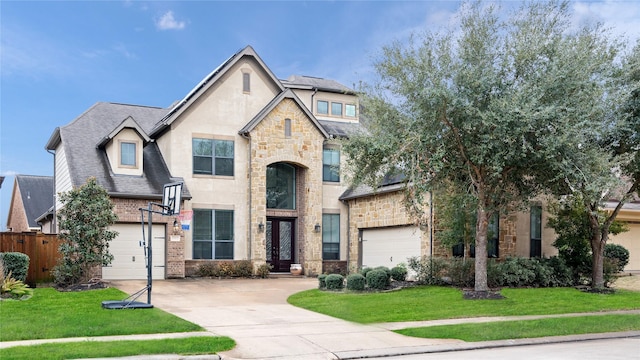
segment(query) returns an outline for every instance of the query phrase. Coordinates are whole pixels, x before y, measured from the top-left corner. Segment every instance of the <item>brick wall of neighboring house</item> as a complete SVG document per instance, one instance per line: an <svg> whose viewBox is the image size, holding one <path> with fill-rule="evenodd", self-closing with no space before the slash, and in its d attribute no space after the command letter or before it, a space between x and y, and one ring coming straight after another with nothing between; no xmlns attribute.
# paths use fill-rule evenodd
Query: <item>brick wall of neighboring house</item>
<svg viewBox="0 0 640 360"><path fill-rule="evenodd" d="M360 229L395 226L408 225L414 225L416 222L414 218L407 210L403 200L404 194L401 190L396 192L385 193L349 200L349 210L350 214L349 229L350 238L348 239L349 259L349 271L353 272L358 268L359 250L359 240L358 238ZM429 230L421 231L421 256L429 255L430 248L429 239Z"/></svg>
<svg viewBox="0 0 640 360"><path fill-rule="evenodd" d="M155 213L152 219L154 224L165 224L165 233L166 237L165 241L166 251L165 257L166 265L166 278L181 278L185 277L185 259L184 254L185 240L183 232L174 233L173 226L174 216L163 216ZM118 223L140 223L141 219L141 215L140 208L147 209L149 202L159 202L158 200L136 199L112 198L115 208L115 212L118 216ZM147 215L145 211L145 220L147 219Z"/></svg>
<svg viewBox="0 0 640 360"><path fill-rule="evenodd" d="M266 259L266 249L265 232L257 231L258 224L266 221L267 216L277 215L277 211L267 210L266 197L266 170L268 165L280 162L288 163L297 166L297 210L295 210L297 233L296 249L297 255L295 259L302 263L305 274L313 276L322 272L322 234L314 232L314 224L322 222L322 152L324 137L292 99L284 99L251 132L251 199L251 233L253 234L250 259ZM284 121L291 118L291 136L285 136ZM257 261L254 266L262 265Z"/></svg>
<svg viewBox="0 0 640 360"><path fill-rule="evenodd" d="M30 231L26 214L19 187L15 185L15 190L13 194L12 203L9 216L10 222L6 225L13 232L26 232Z"/></svg>

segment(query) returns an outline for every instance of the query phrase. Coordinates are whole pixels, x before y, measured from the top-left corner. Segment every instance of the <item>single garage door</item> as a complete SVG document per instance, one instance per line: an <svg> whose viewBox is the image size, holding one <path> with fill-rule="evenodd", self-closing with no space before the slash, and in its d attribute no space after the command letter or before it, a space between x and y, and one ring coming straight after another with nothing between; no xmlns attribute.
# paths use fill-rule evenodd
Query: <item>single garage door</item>
<svg viewBox="0 0 640 360"><path fill-rule="evenodd" d="M141 224L116 224L112 228L120 234L110 243L110 251L114 258L110 266L102 268L103 278L112 280L131 279L147 279L147 272L144 248L139 245L143 237ZM153 237L152 242L152 279L164 279L165 275L165 224L153 226L152 233ZM148 237L148 226L145 224L145 238Z"/></svg>
<svg viewBox="0 0 640 360"><path fill-rule="evenodd" d="M420 248L421 250L420 242L421 232L417 226L401 226L397 227L369 229L364 229L362 235L362 267L370 267L385 266L389 268L393 268L401 263L408 264L408 258L421 255Z"/></svg>

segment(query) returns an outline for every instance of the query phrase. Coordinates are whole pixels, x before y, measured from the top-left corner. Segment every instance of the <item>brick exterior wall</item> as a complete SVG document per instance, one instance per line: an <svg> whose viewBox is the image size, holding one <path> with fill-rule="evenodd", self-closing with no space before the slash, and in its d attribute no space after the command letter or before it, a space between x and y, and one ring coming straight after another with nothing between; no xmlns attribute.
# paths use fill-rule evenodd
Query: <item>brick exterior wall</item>
<svg viewBox="0 0 640 360"><path fill-rule="evenodd" d="M26 214L24 206L22 199L21 193L16 181L14 186L14 190L10 209L9 220L7 227L13 232L28 232L30 231Z"/></svg>
<svg viewBox="0 0 640 360"><path fill-rule="evenodd" d="M265 263L266 255L266 245L265 232L258 231L258 223L266 223L266 217L283 215L296 218L296 236L294 261L301 263L306 275L314 275L322 272L322 234L314 232L314 224L322 222L322 161L324 136L294 101L290 99L284 99L252 131L250 137L250 161L251 201L250 205L251 221L251 248L250 259L254 260L254 267ZM289 163L297 168L296 211L267 210L266 197L266 167L277 162ZM285 136L284 119L291 119L291 136Z"/></svg>
<svg viewBox="0 0 640 360"><path fill-rule="evenodd" d="M154 214L152 220L154 224L165 224L165 278L185 278L185 256L184 252L185 242L184 234L180 231L174 234L173 223L175 216L163 216L159 214ZM135 199L111 198L114 205L114 210L118 217L118 223L140 223L141 219L141 215L140 208L147 209L149 202L154 202L159 203L158 199ZM145 211L145 221L148 215Z"/></svg>

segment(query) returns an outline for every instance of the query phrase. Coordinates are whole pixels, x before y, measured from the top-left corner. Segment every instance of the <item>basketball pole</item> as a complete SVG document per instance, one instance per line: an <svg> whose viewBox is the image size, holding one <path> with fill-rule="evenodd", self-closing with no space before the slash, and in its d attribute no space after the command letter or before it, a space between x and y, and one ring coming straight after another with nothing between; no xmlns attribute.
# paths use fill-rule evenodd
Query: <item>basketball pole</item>
<svg viewBox="0 0 640 360"><path fill-rule="evenodd" d="M148 258L147 261L147 303L151 304L152 280L152 241L153 237L152 232L152 227L153 223L152 220L152 216L153 212L152 207L153 204L150 202L148 205L148 230L147 253Z"/></svg>

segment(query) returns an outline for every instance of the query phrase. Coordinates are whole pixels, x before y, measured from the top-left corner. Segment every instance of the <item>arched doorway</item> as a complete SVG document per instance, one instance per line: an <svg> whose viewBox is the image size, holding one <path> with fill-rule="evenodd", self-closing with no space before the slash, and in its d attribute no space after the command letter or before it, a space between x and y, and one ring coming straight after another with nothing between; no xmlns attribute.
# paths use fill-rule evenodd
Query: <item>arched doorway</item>
<svg viewBox="0 0 640 360"><path fill-rule="evenodd" d="M272 271L277 272L289 271L290 266L295 260L295 254L297 211L297 196L296 192L297 186L297 168L287 163L275 163L267 167L266 182L267 211L266 238L266 262L272 266Z"/></svg>

